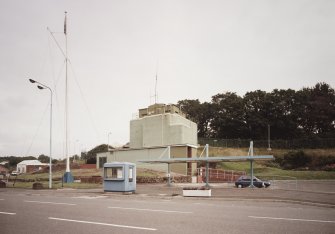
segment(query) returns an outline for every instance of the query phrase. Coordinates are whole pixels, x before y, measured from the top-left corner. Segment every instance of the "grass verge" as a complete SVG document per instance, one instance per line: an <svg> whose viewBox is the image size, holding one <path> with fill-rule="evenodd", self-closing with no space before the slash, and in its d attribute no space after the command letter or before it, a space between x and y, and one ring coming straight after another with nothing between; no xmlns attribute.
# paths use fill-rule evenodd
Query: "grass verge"
<svg viewBox="0 0 335 234"><path fill-rule="evenodd" d="M335 171L314 171L284 170L279 168L269 167L266 166L261 163L254 163L254 172L255 176L276 178L279 179L289 179L289 177L294 177L300 180L315 180L335 180ZM249 175L250 169L250 163L246 162L227 162L219 164L219 168L226 170L245 171Z"/></svg>
<svg viewBox="0 0 335 234"><path fill-rule="evenodd" d="M67 188L76 189L86 189L101 188L102 190L102 184L84 183L64 183L62 186L62 183L57 181L52 183L52 188L55 189ZM13 187L13 182L6 183L8 188L12 187L17 188L23 188L30 189L33 187L33 183L35 182L16 182ZM43 184L43 188L48 189L49 187L49 183L47 182L40 182Z"/></svg>

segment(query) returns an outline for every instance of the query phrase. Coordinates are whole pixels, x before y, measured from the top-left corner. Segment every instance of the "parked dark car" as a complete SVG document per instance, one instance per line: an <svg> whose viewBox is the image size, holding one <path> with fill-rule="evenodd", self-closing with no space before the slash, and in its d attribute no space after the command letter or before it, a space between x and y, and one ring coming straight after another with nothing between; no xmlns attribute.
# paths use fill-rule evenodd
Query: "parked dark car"
<svg viewBox="0 0 335 234"><path fill-rule="evenodd" d="M239 188L249 187L251 183L250 176L242 176L237 180L235 182L235 186ZM270 182L266 181L263 181L257 178L258 177L253 177L253 185L256 187L260 188L264 187L266 188L270 186L271 185Z"/></svg>

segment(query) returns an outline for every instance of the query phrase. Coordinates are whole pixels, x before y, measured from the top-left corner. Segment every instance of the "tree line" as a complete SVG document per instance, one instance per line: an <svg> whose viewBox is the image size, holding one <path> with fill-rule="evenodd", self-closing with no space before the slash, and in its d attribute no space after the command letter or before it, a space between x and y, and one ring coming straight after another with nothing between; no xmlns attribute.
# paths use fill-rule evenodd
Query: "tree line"
<svg viewBox="0 0 335 234"><path fill-rule="evenodd" d="M249 139L258 140L267 138L269 127L271 134L271 139L292 139L308 137L335 138L335 93L333 88L328 83L318 83L313 87L303 88L297 91L290 89L275 89L270 92L259 90L248 92L242 97L233 92L220 93L213 96L210 102L201 102L197 99L191 100L187 99L178 101L177 105L180 106L186 117L197 123L198 127L198 138L205 138L234 139Z"/></svg>

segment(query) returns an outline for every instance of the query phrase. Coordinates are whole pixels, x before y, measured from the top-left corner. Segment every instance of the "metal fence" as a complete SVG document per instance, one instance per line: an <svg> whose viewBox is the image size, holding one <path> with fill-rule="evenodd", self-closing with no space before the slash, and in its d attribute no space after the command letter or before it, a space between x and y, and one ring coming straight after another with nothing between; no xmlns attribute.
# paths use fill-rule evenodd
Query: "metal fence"
<svg viewBox="0 0 335 234"><path fill-rule="evenodd" d="M300 148L335 148L335 138L299 138L301 139L281 140L271 140L270 143L270 147L273 148L295 149ZM217 147L236 148L245 148L249 147L251 139L229 139L203 138L199 138L198 141L200 145L208 144L211 146ZM260 148L269 148L269 142L266 140L253 140L255 147Z"/></svg>
<svg viewBox="0 0 335 234"><path fill-rule="evenodd" d="M216 183L229 182L233 182L237 180L240 176L245 175L246 175L246 172L242 171L226 170L219 169L215 169L209 168L209 183ZM204 167L199 167L201 168L197 168L197 170L195 174L197 178L197 182L200 183L202 183L206 181L206 168Z"/></svg>
<svg viewBox="0 0 335 234"><path fill-rule="evenodd" d="M298 181L296 177L285 176L273 175L270 176L266 175L257 174L256 177L261 179L270 181L271 183L270 189L279 189L294 190L298 190Z"/></svg>

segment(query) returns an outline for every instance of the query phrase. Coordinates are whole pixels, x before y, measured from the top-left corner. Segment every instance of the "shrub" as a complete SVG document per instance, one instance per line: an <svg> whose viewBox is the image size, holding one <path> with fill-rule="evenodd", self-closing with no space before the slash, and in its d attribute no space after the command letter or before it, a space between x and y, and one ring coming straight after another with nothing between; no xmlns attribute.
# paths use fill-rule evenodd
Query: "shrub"
<svg viewBox="0 0 335 234"><path fill-rule="evenodd" d="M310 168L314 170L331 170L333 164L334 166L335 162L335 157L328 155L330 156L314 156L310 164Z"/></svg>
<svg viewBox="0 0 335 234"><path fill-rule="evenodd" d="M281 167L282 167L285 169L295 169L305 167L311 162L311 156L305 154L304 151L300 150L298 151L291 151L284 155L284 156L280 163Z"/></svg>

